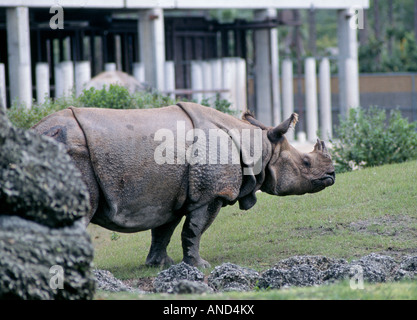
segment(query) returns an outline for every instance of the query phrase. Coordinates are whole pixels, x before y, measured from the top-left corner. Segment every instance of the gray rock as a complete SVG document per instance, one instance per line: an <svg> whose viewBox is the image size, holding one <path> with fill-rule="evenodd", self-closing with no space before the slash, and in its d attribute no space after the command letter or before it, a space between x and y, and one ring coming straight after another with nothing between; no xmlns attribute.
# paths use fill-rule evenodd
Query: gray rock
<svg viewBox="0 0 417 320"><path fill-rule="evenodd" d="M230 263L224 263L221 265L216 267L211 273L208 278L208 282L211 287L218 291L247 291L252 290L259 278L259 273L252 269L241 267L237 265Z"/></svg>
<svg viewBox="0 0 417 320"><path fill-rule="evenodd" d="M337 281L346 280L351 278L354 272L351 267L347 262L337 262L329 266L330 267L326 270L322 271L321 276L322 279L324 283L328 284L333 283Z"/></svg>
<svg viewBox="0 0 417 320"><path fill-rule="evenodd" d="M319 285L326 281L332 280L335 278L340 279L344 278L349 269L346 269L348 265L346 260L329 258L322 256L295 256L283 260L277 263L273 268L268 270L262 274L258 284L260 288L272 288L277 289L282 287L295 286L310 286Z"/></svg>
<svg viewBox="0 0 417 320"><path fill-rule="evenodd" d="M324 271L328 269L335 264L347 264L347 261L343 259L336 259L330 258L323 256L317 255L319 256L313 256L308 255L304 256L294 256L280 261L273 267L279 269L290 269L302 265L308 265L314 269L318 271Z"/></svg>
<svg viewBox="0 0 417 320"><path fill-rule="evenodd" d="M395 270L395 271L392 277L394 281L397 281L405 279L417 279L417 256L407 256L402 259L399 265L399 268Z"/></svg>
<svg viewBox="0 0 417 320"><path fill-rule="evenodd" d="M408 256L404 258L403 258L401 262L400 263L400 268L404 270L405 271L413 272L417 272L417 256Z"/></svg>
<svg viewBox="0 0 417 320"><path fill-rule="evenodd" d="M197 281L184 280L180 280L178 281L174 281L172 284L172 293L177 294L195 294L212 293L213 289L211 288L205 283Z"/></svg>
<svg viewBox="0 0 417 320"><path fill-rule="evenodd" d="M309 286L318 285L322 284L322 280L320 277L320 272L307 264L303 264L298 266L294 266L289 269L272 268L263 273L260 278L258 284L259 288L266 289L278 289L283 287L296 286Z"/></svg>
<svg viewBox="0 0 417 320"><path fill-rule="evenodd" d="M81 175L74 165L62 145L56 142L52 138L38 135L29 130L24 130L12 127L5 114L0 112L0 214L17 215L37 222L50 227L59 227L68 226L88 212L89 206L89 197L86 187L81 180Z"/></svg>
<svg viewBox="0 0 417 320"><path fill-rule="evenodd" d="M374 282L385 282L393 279L392 278L393 274L398 267L398 263L391 257L374 253L372 253L357 260L353 260L350 264L351 267L357 265L361 267L363 271L363 277L365 281L373 283Z"/></svg>
<svg viewBox="0 0 417 320"><path fill-rule="evenodd" d="M173 288L177 283L178 281L183 280L202 282L204 281L204 274L199 270L195 267L189 265L183 262L174 265L167 269L159 272L153 283L154 287L154 291L158 293L173 293Z"/></svg>
<svg viewBox="0 0 417 320"><path fill-rule="evenodd" d="M135 292L136 290L131 287L126 285L120 280L114 277L114 276L110 271L98 269L94 269L93 271L97 282L97 289L102 290L113 292L118 292L122 291Z"/></svg>
<svg viewBox="0 0 417 320"><path fill-rule="evenodd" d="M102 90L104 86L107 90L111 85L118 85L126 87L131 94L138 91L144 91L147 87L143 84L142 84L132 76L124 72L118 71L104 71L99 74L90 80L86 85L86 89L93 87L98 90Z"/></svg>
<svg viewBox="0 0 417 320"><path fill-rule="evenodd" d="M88 235L80 221L71 226L58 229L52 229L34 222L15 216L0 215L0 299L92 299L95 289L95 279L92 272L93 248ZM62 268L63 274L57 273L55 267ZM62 278L63 289L58 288Z"/></svg>
<svg viewBox="0 0 417 320"><path fill-rule="evenodd" d="M9 299L91 299L95 291L95 279L91 270L93 257L93 247L81 219L90 207L87 189L81 179L81 175L62 146L51 139L31 132L15 128L11 125L4 113L0 109L0 298Z"/></svg>

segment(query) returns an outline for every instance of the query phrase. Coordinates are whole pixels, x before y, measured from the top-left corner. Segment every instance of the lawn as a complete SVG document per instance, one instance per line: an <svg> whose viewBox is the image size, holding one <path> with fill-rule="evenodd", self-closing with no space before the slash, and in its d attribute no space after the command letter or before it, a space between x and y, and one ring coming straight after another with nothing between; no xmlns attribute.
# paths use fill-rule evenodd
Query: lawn
<svg viewBox="0 0 417 320"><path fill-rule="evenodd" d="M330 257L351 260L373 252L389 255L396 258L406 255L417 255L417 161L400 164L388 165L337 175L335 185L319 193L300 196L276 197L261 193L257 193L258 203L248 211L240 211L237 205L223 208L213 224L202 237L200 253L202 257L211 263L212 267L228 262L256 269L261 272L271 267L279 260L296 255L323 255ZM133 234L115 233L91 224L88 229L95 247L95 267L102 269L108 269L119 279L134 279L155 276L160 269L145 267L145 260L150 244L150 231ZM174 233L167 251L177 264L183 259L180 238L181 224ZM391 292L401 291L395 286L413 286L414 297L417 298L415 283L392 284ZM295 291L296 295L304 296L303 290L314 292L332 289L300 288ZM381 286L376 285L376 291L381 290ZM266 299L274 297L270 292ZM276 298L282 298L279 292ZM204 271L208 274L212 269Z"/></svg>

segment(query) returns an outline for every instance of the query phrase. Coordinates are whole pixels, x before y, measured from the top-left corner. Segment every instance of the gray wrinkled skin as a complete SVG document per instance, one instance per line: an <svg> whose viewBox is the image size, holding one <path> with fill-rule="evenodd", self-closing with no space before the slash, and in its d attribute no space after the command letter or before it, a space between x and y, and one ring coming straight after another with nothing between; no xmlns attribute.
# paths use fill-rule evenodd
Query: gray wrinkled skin
<svg viewBox="0 0 417 320"><path fill-rule="evenodd" d="M52 229L34 222L15 216L0 215L0 299L29 299L33 300L70 299L92 299L95 291L95 279L92 272L93 248L88 235L80 221L71 226L58 229ZM64 271L64 289L51 289L50 284L51 275L50 268L55 265L62 266Z"/></svg>
<svg viewBox="0 0 417 320"><path fill-rule="evenodd" d="M208 284L212 287L217 291L249 291L253 289L260 276L259 273L252 269L241 267L237 265L230 263L224 263L221 265L216 267L210 274L208 278Z"/></svg>
<svg viewBox="0 0 417 320"><path fill-rule="evenodd" d="M174 264L166 250L175 229L183 217L186 216L181 235L184 262L195 266L208 267L209 263L200 257L199 250L201 236L213 222L222 207L238 202L240 210L248 210L256 204L256 192L260 190L276 196L295 195L318 192L334 184L335 176L331 157L323 141L318 141L313 151L307 154L298 151L285 139L285 132L298 121L296 113L276 127L265 127L247 113L241 120L213 109L188 102L182 102L177 105L154 109L126 110L87 108L69 108L50 115L33 127L36 132L52 137L66 146L67 151L80 171L89 191L91 208L86 218L87 223L91 222L116 232L136 232L152 229L152 244L145 264L157 266ZM205 163L157 163L154 156L164 139L154 140L159 129L169 130L177 143L190 129L197 129L205 133L207 149ZM228 143L221 144L216 154L210 154L210 129L220 130ZM240 147L244 129L250 131L253 138L255 132L260 133L261 138L257 145L246 149ZM196 144L188 140L180 147L176 143L175 159L182 158L178 155L192 146L191 155L204 143L197 140ZM254 164L244 162L254 150L261 148L259 171L254 169ZM220 164L220 148L236 151L238 161L232 162L232 152L227 152L228 160ZM217 164L210 163L210 157L217 157ZM178 128L180 122L183 129Z"/></svg>

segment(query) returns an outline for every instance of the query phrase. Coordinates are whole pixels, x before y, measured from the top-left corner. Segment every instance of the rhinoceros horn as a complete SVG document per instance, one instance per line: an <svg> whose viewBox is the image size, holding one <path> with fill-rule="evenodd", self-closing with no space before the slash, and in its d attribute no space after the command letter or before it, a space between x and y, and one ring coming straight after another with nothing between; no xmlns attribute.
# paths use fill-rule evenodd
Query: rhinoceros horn
<svg viewBox="0 0 417 320"><path fill-rule="evenodd" d="M314 147L314 150L312 151L316 152L319 151L323 153L324 154L329 154L329 153L324 141L317 139L317 141Z"/></svg>

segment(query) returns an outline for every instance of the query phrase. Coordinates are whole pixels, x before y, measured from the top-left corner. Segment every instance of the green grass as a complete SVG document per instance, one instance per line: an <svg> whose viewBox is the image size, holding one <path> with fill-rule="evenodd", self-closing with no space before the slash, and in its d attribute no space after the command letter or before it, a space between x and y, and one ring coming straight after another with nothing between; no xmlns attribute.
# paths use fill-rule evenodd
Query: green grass
<svg viewBox="0 0 417 320"><path fill-rule="evenodd" d="M416 190L417 172L417 161L383 166L337 175L335 185L319 193L301 196L277 197L261 193L257 193L258 203L250 211L242 211L236 206L223 208L212 225L202 237L200 253L202 257L211 263L212 267L229 262L263 271L269 268L282 259L297 255L322 255L350 260L374 252L390 255L397 259L405 254L417 254L417 194ZM119 234L119 238L111 232L91 224L88 228L95 247L95 264L97 268L110 270L117 278L128 279L155 276L160 269L146 267L144 263L150 244L150 231L133 234ZM174 233L167 251L177 264L183 259L180 238L181 224ZM326 288L306 288L294 294L303 296L302 292L312 290L333 290ZM397 286L405 286L409 284L392 284L392 291ZM212 269L204 271L208 274ZM270 294L266 292L260 295Z"/></svg>
<svg viewBox="0 0 417 320"><path fill-rule="evenodd" d="M271 290L244 292L234 292L197 295L145 294L140 294L124 292L114 293L99 291L96 295L95 299L130 300L136 299L147 300L194 300L198 299L211 300L412 300L417 299L417 282L415 281L390 283L364 284L364 289L352 290L348 281L335 284L312 287L292 288L288 288L277 290Z"/></svg>

